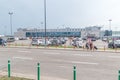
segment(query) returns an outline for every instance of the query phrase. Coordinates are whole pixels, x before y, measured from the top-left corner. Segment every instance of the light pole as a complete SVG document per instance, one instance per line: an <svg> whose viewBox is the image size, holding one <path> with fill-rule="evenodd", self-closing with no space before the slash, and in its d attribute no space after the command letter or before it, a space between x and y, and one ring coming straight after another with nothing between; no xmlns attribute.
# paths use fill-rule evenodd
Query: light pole
<svg viewBox="0 0 120 80"><path fill-rule="evenodd" d="M111 32L111 23L112 19L109 19L109 28Z"/></svg>
<svg viewBox="0 0 120 80"><path fill-rule="evenodd" d="M44 21L45 33L45 48L46 46L46 0L44 0Z"/></svg>
<svg viewBox="0 0 120 80"><path fill-rule="evenodd" d="M11 36L12 34L12 18L13 12L9 12L8 14L10 15L10 22L11 32Z"/></svg>
<svg viewBox="0 0 120 80"><path fill-rule="evenodd" d="M109 32L109 36L113 36L110 34L112 34L111 27L111 23L112 19L109 19L109 25L110 31L107 32ZM112 38L114 42L114 37L112 37ZM109 43L109 38L108 41Z"/></svg>

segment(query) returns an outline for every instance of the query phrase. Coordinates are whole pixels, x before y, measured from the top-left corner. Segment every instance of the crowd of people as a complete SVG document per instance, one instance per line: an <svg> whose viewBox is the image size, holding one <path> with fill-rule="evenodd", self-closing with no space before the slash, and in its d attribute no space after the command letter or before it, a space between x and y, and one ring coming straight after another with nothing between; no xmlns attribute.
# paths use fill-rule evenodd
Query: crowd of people
<svg viewBox="0 0 120 80"><path fill-rule="evenodd" d="M88 50L92 50L97 49L95 50L99 49L94 45L92 41L87 41L85 45L86 49Z"/></svg>

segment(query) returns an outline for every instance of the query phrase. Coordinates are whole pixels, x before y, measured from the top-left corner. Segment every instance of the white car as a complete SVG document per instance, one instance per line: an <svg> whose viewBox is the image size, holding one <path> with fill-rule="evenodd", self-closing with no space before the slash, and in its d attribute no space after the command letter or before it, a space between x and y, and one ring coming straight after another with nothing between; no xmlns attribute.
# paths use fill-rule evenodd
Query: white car
<svg viewBox="0 0 120 80"><path fill-rule="evenodd" d="M47 45L51 45L51 42L47 40L46 39L46 43L45 45L45 40L42 40L42 43L40 45L44 46Z"/></svg>
<svg viewBox="0 0 120 80"><path fill-rule="evenodd" d="M40 39L33 39L31 43L33 45L41 45L42 44L42 40Z"/></svg>
<svg viewBox="0 0 120 80"><path fill-rule="evenodd" d="M76 46L80 48L84 47L83 46L83 41L76 41Z"/></svg>

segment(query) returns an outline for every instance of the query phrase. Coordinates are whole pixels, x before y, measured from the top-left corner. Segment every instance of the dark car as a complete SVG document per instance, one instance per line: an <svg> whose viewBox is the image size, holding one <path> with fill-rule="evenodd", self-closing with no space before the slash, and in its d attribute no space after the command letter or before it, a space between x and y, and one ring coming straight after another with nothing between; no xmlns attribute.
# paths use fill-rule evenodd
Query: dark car
<svg viewBox="0 0 120 80"><path fill-rule="evenodd" d="M91 38L91 41L96 41L96 38Z"/></svg>
<svg viewBox="0 0 120 80"><path fill-rule="evenodd" d="M113 41L108 44L108 48L114 48L112 49L116 48L120 48L120 41Z"/></svg>
<svg viewBox="0 0 120 80"><path fill-rule="evenodd" d="M0 45L5 46L6 46L6 41L4 39L0 38Z"/></svg>

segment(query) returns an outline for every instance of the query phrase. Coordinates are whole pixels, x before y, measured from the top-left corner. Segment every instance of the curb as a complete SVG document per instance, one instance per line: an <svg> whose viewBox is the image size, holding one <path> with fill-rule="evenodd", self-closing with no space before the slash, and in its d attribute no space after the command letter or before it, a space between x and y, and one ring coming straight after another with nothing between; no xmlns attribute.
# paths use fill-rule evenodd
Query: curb
<svg viewBox="0 0 120 80"><path fill-rule="evenodd" d="M92 51L84 49L83 51L83 49L73 48L54 48L48 47L50 48L46 47L47 48L43 47L35 47L21 46L12 46L8 47L2 47L5 48L20 48L33 49L41 49L54 50L64 50L69 51L67 50L72 51L79 51L92 52L100 52L113 53L120 53L120 50L114 51L116 50L104 50L106 51L102 50L95 50L93 51L92 49Z"/></svg>
<svg viewBox="0 0 120 80"><path fill-rule="evenodd" d="M27 74L17 73L13 73L12 71L12 76L17 77L21 77L30 79L37 80L36 76L37 77L36 75ZM69 79L65 79L54 77L42 76L41 76L41 80L67 80ZM7 74L7 72L1 71L0 72L0 76L6 76Z"/></svg>

